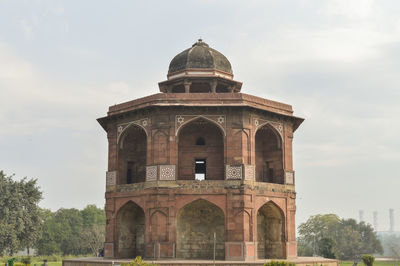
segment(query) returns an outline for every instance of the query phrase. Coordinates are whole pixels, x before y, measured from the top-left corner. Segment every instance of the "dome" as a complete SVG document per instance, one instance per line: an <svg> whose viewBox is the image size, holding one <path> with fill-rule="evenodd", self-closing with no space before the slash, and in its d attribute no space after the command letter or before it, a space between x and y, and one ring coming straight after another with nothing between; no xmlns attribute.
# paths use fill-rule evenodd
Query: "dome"
<svg viewBox="0 0 400 266"><path fill-rule="evenodd" d="M231 65L227 58L222 54L214 49L210 48L208 44L199 39L191 48L185 50L174 57L171 62L169 66L168 75L185 70L190 69L199 69L216 70L224 72L233 75Z"/></svg>

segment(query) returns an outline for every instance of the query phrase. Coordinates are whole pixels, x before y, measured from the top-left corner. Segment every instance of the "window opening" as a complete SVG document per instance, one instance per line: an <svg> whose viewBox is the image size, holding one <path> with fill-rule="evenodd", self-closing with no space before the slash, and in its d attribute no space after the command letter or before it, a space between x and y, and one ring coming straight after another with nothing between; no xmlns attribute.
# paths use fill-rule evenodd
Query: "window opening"
<svg viewBox="0 0 400 266"><path fill-rule="evenodd" d="M201 137L199 137L196 141L196 145L202 146L205 145L205 139Z"/></svg>
<svg viewBox="0 0 400 266"><path fill-rule="evenodd" d="M126 183L129 184L133 183L133 179L135 175L134 170L135 170L134 167L135 163L133 162L127 162L127 174Z"/></svg>
<svg viewBox="0 0 400 266"><path fill-rule="evenodd" d="M204 159L196 159L195 162L195 180L205 180L206 176L206 160Z"/></svg>

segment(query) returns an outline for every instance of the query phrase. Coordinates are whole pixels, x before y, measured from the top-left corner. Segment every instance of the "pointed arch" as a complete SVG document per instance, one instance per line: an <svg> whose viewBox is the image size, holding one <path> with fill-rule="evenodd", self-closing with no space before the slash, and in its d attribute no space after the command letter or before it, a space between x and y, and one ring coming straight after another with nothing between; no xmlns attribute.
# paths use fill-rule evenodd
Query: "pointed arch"
<svg viewBox="0 0 400 266"><path fill-rule="evenodd" d="M285 238L285 217L284 213L280 207L275 203L273 201L269 201L260 207L257 212L257 225L258 255L259 259L282 259L286 257Z"/></svg>
<svg viewBox="0 0 400 266"><path fill-rule="evenodd" d="M209 180L224 180L224 156L225 152L224 147L224 137L220 127L213 121L200 116L190 120L190 121L183 125L179 132L177 140L178 146L178 179L183 180ZM204 145L197 145L197 140L200 138L204 139Z"/></svg>
<svg viewBox="0 0 400 266"><path fill-rule="evenodd" d="M178 136L179 131L188 124L196 120L200 119L204 119L216 125L222 132L224 137L225 135L226 137L226 131L224 127L222 125L215 121L205 116L201 115L194 117L186 121L176 129L175 136Z"/></svg>
<svg viewBox="0 0 400 266"><path fill-rule="evenodd" d="M167 233L168 227L167 229L168 224L167 220L167 215L163 212L159 210L155 210L152 214L151 213L150 220L151 241L168 241L168 237Z"/></svg>
<svg viewBox="0 0 400 266"><path fill-rule="evenodd" d="M235 223L239 226L238 229L239 231L243 229L243 241L250 242L248 241L253 241L253 233L252 226L253 224L251 212L250 212L246 210L241 210L237 212L236 213L234 217L239 221Z"/></svg>
<svg viewBox="0 0 400 266"><path fill-rule="evenodd" d="M254 134L255 137L257 133L260 129L261 130L266 127L271 130L274 134L277 140L278 146L278 147L282 147L283 141L283 137L282 135L270 121L269 121L262 123L257 127Z"/></svg>
<svg viewBox="0 0 400 266"><path fill-rule="evenodd" d="M143 127L135 124L131 124L125 128L122 134L122 138L120 141L118 152L118 184L128 184L133 183L144 182L145 180L147 157L147 134Z"/></svg>
<svg viewBox="0 0 400 266"><path fill-rule="evenodd" d="M284 157L282 144L282 140L281 136L274 126L271 125L270 122L266 122L266 123L259 127L257 129L254 136L255 142L255 149L256 181L263 182L283 184L284 182L284 170L283 159Z"/></svg>
<svg viewBox="0 0 400 266"><path fill-rule="evenodd" d="M250 135L247 131L249 130L243 128L234 133L236 134L234 135L238 135L240 134L241 147L243 162L245 164L250 164L251 162L251 152Z"/></svg>
<svg viewBox="0 0 400 266"><path fill-rule="evenodd" d="M169 149L168 134L161 130L157 130L153 135L152 140L153 161L153 164L167 164L168 162L168 156L167 152Z"/></svg>
<svg viewBox="0 0 400 266"><path fill-rule="evenodd" d="M117 257L122 258L133 258L137 256L144 256L145 241L144 237L145 233L145 215L143 209L138 205L132 201L128 201L118 210L117 217Z"/></svg>
<svg viewBox="0 0 400 266"><path fill-rule="evenodd" d="M197 199L187 204L178 211L177 218L177 258L192 259L213 259L213 239L214 231L216 234L216 259L224 259L225 255L225 215L221 208L207 200L201 199Z"/></svg>
<svg viewBox="0 0 400 266"><path fill-rule="evenodd" d="M146 139L148 136L148 134L146 128L137 121L133 121L135 122L131 122L124 126L121 125L122 131L118 133L117 138L117 143L121 149L122 147L123 149L123 143L124 139L126 136L126 132L128 132L130 128L135 127L137 127L143 129L143 130L146 135ZM144 120L147 121L147 119Z"/></svg>

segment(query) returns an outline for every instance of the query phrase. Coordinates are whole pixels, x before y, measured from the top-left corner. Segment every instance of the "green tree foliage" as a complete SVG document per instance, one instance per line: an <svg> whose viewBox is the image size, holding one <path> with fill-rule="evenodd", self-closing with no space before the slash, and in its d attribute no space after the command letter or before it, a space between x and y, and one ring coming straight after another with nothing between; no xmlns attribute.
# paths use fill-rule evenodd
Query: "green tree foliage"
<svg viewBox="0 0 400 266"><path fill-rule="evenodd" d="M22 248L28 248L33 246L40 233L41 224L40 211L38 204L42 197L42 193L38 187L36 178L28 180L24 178L18 181L13 180L13 176L6 176L3 171L0 171L0 254L5 252L11 255Z"/></svg>
<svg viewBox="0 0 400 266"><path fill-rule="evenodd" d="M102 247L104 242L105 220L105 215L104 210L98 208L94 205L88 205L85 209L81 210L73 209L60 209L53 213L47 210L42 213L44 222L41 236L37 242L36 248L39 255L62 254L66 255L67 254L77 255L82 254L95 253Z"/></svg>
<svg viewBox="0 0 400 266"><path fill-rule="evenodd" d="M303 256L318 255L330 258L349 259L354 259L364 253L381 253L383 252L381 244L376 234L371 226L362 222L358 223L353 219L344 219L340 220L338 216L333 214L328 214L324 215L319 215L311 216L306 222L301 224L298 229L299 233L299 255Z"/></svg>

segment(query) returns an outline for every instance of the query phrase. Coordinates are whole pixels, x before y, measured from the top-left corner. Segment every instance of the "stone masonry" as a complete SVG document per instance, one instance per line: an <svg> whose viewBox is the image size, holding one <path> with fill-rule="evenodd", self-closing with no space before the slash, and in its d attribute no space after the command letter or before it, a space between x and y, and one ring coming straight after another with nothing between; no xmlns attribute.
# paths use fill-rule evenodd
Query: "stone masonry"
<svg viewBox="0 0 400 266"><path fill-rule="evenodd" d="M295 232L295 178L292 161L292 146L293 134L302 122L302 118L294 117L292 106L239 92L243 83L234 81L230 64L226 57L200 40L190 48L177 55L171 62L167 80L159 83L160 93L109 107L108 116L97 119L107 133L108 143L108 170L106 174L106 231L105 256L112 258L131 258L138 256L154 259L212 259L215 235L216 258L220 260L252 260L260 258L297 258L297 248Z"/></svg>

